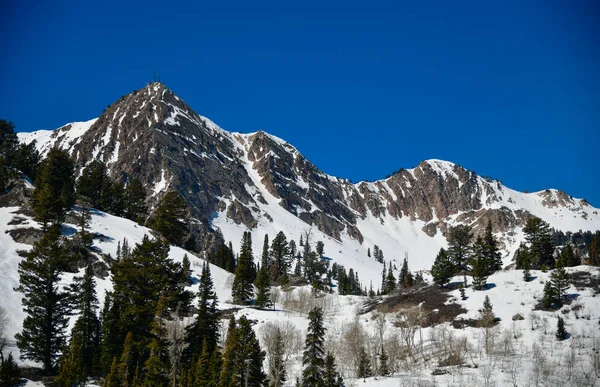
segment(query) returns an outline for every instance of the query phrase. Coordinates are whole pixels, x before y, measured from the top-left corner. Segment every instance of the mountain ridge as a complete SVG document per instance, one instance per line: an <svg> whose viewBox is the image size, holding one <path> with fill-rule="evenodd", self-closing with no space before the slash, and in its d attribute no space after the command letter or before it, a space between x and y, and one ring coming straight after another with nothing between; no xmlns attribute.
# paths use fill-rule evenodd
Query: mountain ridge
<svg viewBox="0 0 600 387"><path fill-rule="evenodd" d="M113 179L127 181L134 177L142 181L147 190L149 205L154 205L168 189L175 189L183 196L200 225L198 230L201 250L208 249L216 243L214 232L215 227L223 227L228 219L240 229L262 230L266 222L277 223L273 203L295 217L307 228L312 226L337 241L353 239L361 246L376 244L383 245L382 236L373 235L371 228L379 229L380 234L390 233L385 229L391 222L401 233L404 227L419 228L419 232L430 238L439 233L444 237L449 227L460 223L471 225L476 233L482 230L488 220L492 221L494 231L499 235L506 253L510 256L520 242L520 230L530 216L539 216L558 229L569 231L600 229L600 217L597 210L582 199L575 199L561 191L545 190L533 193L523 193L510 189L498 181L484 178L454 163L437 159L424 160L413 168L399 170L383 180L354 182L324 173L292 145L280 138L262 131L246 134L226 131L206 117L200 116L163 84L151 83L145 87L121 98L109 106L99 118L82 123L72 123L50 132L40 131L18 135L23 143L38 139L37 147L43 153L55 145L68 150L73 157L79 171L92 160L99 159L106 163ZM413 241L407 240L392 248L409 250ZM400 227L403 218L409 219L407 225ZM395 235L388 235L393 239L403 239ZM440 247L445 243L434 242Z"/></svg>

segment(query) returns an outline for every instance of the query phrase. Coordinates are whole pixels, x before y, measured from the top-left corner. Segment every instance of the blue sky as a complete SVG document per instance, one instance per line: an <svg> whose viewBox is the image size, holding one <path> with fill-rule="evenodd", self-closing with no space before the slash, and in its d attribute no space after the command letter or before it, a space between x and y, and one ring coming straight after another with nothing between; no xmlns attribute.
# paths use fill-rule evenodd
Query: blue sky
<svg viewBox="0 0 600 387"><path fill-rule="evenodd" d="M230 131L251 132L261 129L287 140L326 173L358 181L380 179L402 167L413 167L423 159L436 158L451 161L524 192L556 187L600 207L600 182L598 176L600 128L600 56L599 5L594 1L418 2L316 2L146 1L56 2L23 0L2 3L0 82L0 117L13 121L19 131L56 128L68 122L85 120L98 116L107 105L151 80L155 68L167 85L198 112Z"/></svg>

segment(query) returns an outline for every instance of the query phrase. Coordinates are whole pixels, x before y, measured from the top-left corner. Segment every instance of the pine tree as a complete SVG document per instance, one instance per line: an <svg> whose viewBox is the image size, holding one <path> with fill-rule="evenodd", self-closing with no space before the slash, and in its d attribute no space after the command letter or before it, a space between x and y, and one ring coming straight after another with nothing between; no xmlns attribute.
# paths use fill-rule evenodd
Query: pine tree
<svg viewBox="0 0 600 387"><path fill-rule="evenodd" d="M238 334L238 350L236 353L236 361L235 378L240 386L244 386L261 387L265 385L267 381L267 377L263 370L263 362L265 358L265 352L261 350L259 342L255 334L250 321L243 314L238 321L237 336Z"/></svg>
<svg viewBox="0 0 600 387"><path fill-rule="evenodd" d="M459 225L450 229L448 240L449 245L447 254L451 261L456 266L456 272L463 274L465 284L466 282L466 272L470 269L468 264L472 249L471 243L472 235L470 226L464 225Z"/></svg>
<svg viewBox="0 0 600 387"><path fill-rule="evenodd" d="M485 288L487 280L487 276L493 266L493 262L488 261L486 257L486 247L482 237L478 236L473 246L473 253L471 257L471 272L473 284L473 288L476 290L482 290Z"/></svg>
<svg viewBox="0 0 600 387"><path fill-rule="evenodd" d="M386 279L385 289L385 293L388 294L392 293L396 288L396 280L393 273L391 265L388 268L388 273Z"/></svg>
<svg viewBox="0 0 600 387"><path fill-rule="evenodd" d="M236 351L238 351L238 346L237 323L233 314L232 314L229 321L227 332L227 337L224 346L223 352L221 370L219 378L219 387L228 387L235 384L234 377L235 360Z"/></svg>
<svg viewBox="0 0 600 387"><path fill-rule="evenodd" d="M133 338L133 334L131 332L127 332L123 346L123 350L121 354L117 368L117 373L119 381L121 382L123 386L131 386L135 376L135 366L138 359L138 355L134 346ZM111 367L111 373L112 371L112 365Z"/></svg>
<svg viewBox="0 0 600 387"><path fill-rule="evenodd" d="M257 293L255 304L257 308L262 309L266 309L272 306L270 298L270 290L269 275L265 267L261 267L259 271L258 276L256 281Z"/></svg>
<svg viewBox="0 0 600 387"><path fill-rule="evenodd" d="M400 287L407 288L412 287L414 283L414 280L413 276L408 267L408 258L409 257L405 256L401 270L399 275L399 279L398 282Z"/></svg>
<svg viewBox="0 0 600 387"><path fill-rule="evenodd" d="M0 359L0 386L5 387L12 386L16 386L20 381L20 374L18 366L13 357L12 352L9 351L8 355L5 360L3 355Z"/></svg>
<svg viewBox="0 0 600 387"><path fill-rule="evenodd" d="M388 376L389 374L388 360L388 356L382 344L379 356L379 376Z"/></svg>
<svg viewBox="0 0 600 387"><path fill-rule="evenodd" d="M489 275L493 274L494 272L502 269L502 257L499 250L498 242L494 236L492 231L492 223L490 219L488 221L483 239L483 248L481 252L483 256L487 266L486 274Z"/></svg>
<svg viewBox="0 0 600 387"><path fill-rule="evenodd" d="M44 231L49 224L58 225L62 223L68 210L74 205L75 201L74 178L74 164L67 152L54 148L49 151L46 158L41 164L35 182L35 188L32 194L31 200L36 220L42 224Z"/></svg>
<svg viewBox="0 0 600 387"><path fill-rule="evenodd" d="M330 352L328 352L325 358L324 383L324 387L344 387L344 383L342 378L340 374L337 370L337 367L335 361L335 356Z"/></svg>
<svg viewBox="0 0 600 387"><path fill-rule="evenodd" d="M248 304L252 297L253 293L253 289L252 284L256 277L253 260L251 236L250 232L244 232L240 254L235 272L234 281L232 285L232 298L234 303L242 305Z"/></svg>
<svg viewBox="0 0 600 387"><path fill-rule="evenodd" d="M493 307L489 298L490 297L486 295L485 300L484 298L483 308L481 311L481 316L480 321L482 326L485 327L491 327L494 323L496 319L496 318L493 312Z"/></svg>
<svg viewBox="0 0 600 387"><path fill-rule="evenodd" d="M579 259L576 256L573 249L571 244L570 243L565 246L561 252L560 257L560 264L564 267L569 267L578 266L580 263Z"/></svg>
<svg viewBox="0 0 600 387"><path fill-rule="evenodd" d="M271 245L270 254L270 261L273 267L271 278L272 281L277 281L283 273L287 272L290 268L291 263L290 258L290 251L286 236L281 230L273 240Z"/></svg>
<svg viewBox="0 0 600 387"><path fill-rule="evenodd" d="M437 256L431 269L431 273L434 281L438 286L443 287L448 283L453 276L455 272L455 267L450 260L445 249L441 248Z"/></svg>
<svg viewBox="0 0 600 387"><path fill-rule="evenodd" d="M195 367L195 376L193 385L205 386L208 384L210 377L209 373L210 363L210 354L208 349L208 345L206 337L203 342L201 355L199 357Z"/></svg>
<svg viewBox="0 0 600 387"><path fill-rule="evenodd" d="M147 212L147 207L145 203L146 195L144 187L139 180L134 179L125 187L124 198L124 213L125 217L139 223L143 223Z"/></svg>
<svg viewBox="0 0 600 387"><path fill-rule="evenodd" d="M547 309L552 307L554 303L558 303L558 301L556 295L552 286L551 282L547 281L544 286L542 301L542 306Z"/></svg>
<svg viewBox="0 0 600 387"><path fill-rule="evenodd" d="M102 161L94 160L82 170L81 175L77 181L76 187L77 195L80 197L85 197L91 206L92 207L104 211L108 210L112 201L112 184L106 166Z"/></svg>
<svg viewBox="0 0 600 387"><path fill-rule="evenodd" d="M555 300L558 305L562 305L563 302L566 297L566 292L569 286L568 276L563 266L559 262L557 266L553 271L551 275L551 281L552 291L556 299Z"/></svg>
<svg viewBox="0 0 600 387"><path fill-rule="evenodd" d="M60 240L60 231L56 228L51 228L34 247L28 254L26 259L20 262L18 270L20 278L20 285L16 290L24 294L23 307L27 315L23 323L23 330L15 336L18 346L21 351L21 358L41 362L45 373L50 373L56 368L56 361L65 344L66 329L73 306L72 295L70 289L62 289L58 286L61 276L68 264L68 255Z"/></svg>
<svg viewBox="0 0 600 387"><path fill-rule="evenodd" d="M590 265L596 266L600 266L600 231L596 231L588 247L588 260Z"/></svg>
<svg viewBox="0 0 600 387"><path fill-rule="evenodd" d="M523 230L525 234L525 240L529 243L531 255L531 264L533 268L550 267L554 267L554 259L553 254L554 250L554 246L549 224L537 217L533 217L528 219L526 225Z"/></svg>
<svg viewBox="0 0 600 387"><path fill-rule="evenodd" d="M359 356L359 362L357 372L357 378L362 378L364 379L373 375L369 358L364 347L362 347Z"/></svg>
<svg viewBox="0 0 600 387"><path fill-rule="evenodd" d="M88 374L83 363L83 355L82 344L80 341L80 337L74 336L72 339L68 349L63 354L60 359L60 365L58 375L56 379L56 385L60 387L83 386L87 379Z"/></svg>
<svg viewBox="0 0 600 387"><path fill-rule="evenodd" d="M173 245L181 246L188 234L189 227L188 223L189 213L188 208L183 198L175 191L168 191L158 205L155 212L155 217L152 228L160 233Z"/></svg>
<svg viewBox="0 0 600 387"><path fill-rule="evenodd" d="M144 362L145 375L143 385L145 387L162 387L168 385L168 379L167 377L168 367L163 359L161 355L161 346L158 338L154 338L149 346L150 354L149 358Z"/></svg>
<svg viewBox="0 0 600 387"><path fill-rule="evenodd" d="M568 334L565 328L564 320L562 317L558 316L557 327L556 336L558 341L560 341L564 340L568 338Z"/></svg>
<svg viewBox="0 0 600 387"><path fill-rule="evenodd" d="M116 357L112 359L112 361L109 372L105 379L105 381L103 385L103 387L120 387L122 386L121 381L118 370L117 361Z"/></svg>
<svg viewBox="0 0 600 387"><path fill-rule="evenodd" d="M321 308L315 307L310 311L308 316L309 322L302 362L303 369L302 376L302 387L320 387L324 385L324 371L325 363L324 342L325 330L323 322L323 312Z"/></svg>
<svg viewBox="0 0 600 387"><path fill-rule="evenodd" d="M91 265L88 265L82 278L76 277L73 291L76 295L77 309L81 312L75 324L71 335L73 340L77 339L80 350L81 363L86 376L95 376L99 374L100 342L100 321L97 315L98 303L92 269Z"/></svg>
<svg viewBox="0 0 600 387"><path fill-rule="evenodd" d="M201 354L204 341L207 346L206 350L210 355L214 352L219 339L219 317L217 309L217 297L215 292L210 270L209 264L205 263L203 266L199 284L198 301L197 313L194 322L186 328L186 333L185 340L188 345L184 353L185 362L191 362L193 358L198 358Z"/></svg>
<svg viewBox="0 0 600 387"><path fill-rule="evenodd" d="M263 267L268 268L269 264L269 243L268 234L265 234L261 259L261 267Z"/></svg>

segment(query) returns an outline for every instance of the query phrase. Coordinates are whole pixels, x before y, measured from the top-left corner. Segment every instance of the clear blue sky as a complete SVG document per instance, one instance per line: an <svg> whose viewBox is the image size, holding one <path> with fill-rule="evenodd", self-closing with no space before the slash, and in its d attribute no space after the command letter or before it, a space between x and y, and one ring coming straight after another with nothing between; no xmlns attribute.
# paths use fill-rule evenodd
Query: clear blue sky
<svg viewBox="0 0 600 387"><path fill-rule="evenodd" d="M379 179L402 167L413 167L422 159L437 158L452 161L485 176L497 178L511 188L531 191L557 187L600 207L600 30L599 3L593 0L564 1L448 2L406 1L375 2L203 1L184 3L173 1L72 1L56 2L23 0L1 2L0 117L14 121L18 131L55 128L71 121L85 120L98 116L107 105L151 80L155 67L166 85L198 112L230 131L252 132L261 129L287 140L325 172L357 181Z"/></svg>

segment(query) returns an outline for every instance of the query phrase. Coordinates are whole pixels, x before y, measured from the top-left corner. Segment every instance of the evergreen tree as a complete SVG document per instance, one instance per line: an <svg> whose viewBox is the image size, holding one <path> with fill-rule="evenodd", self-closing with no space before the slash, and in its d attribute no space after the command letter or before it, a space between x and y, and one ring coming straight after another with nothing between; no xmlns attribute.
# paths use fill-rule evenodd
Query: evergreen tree
<svg viewBox="0 0 600 387"><path fill-rule="evenodd" d="M309 322L302 362L303 369L302 376L302 387L320 387L324 385L324 371L325 363L324 342L325 330L323 322L323 312L321 308L315 307L310 311L308 316Z"/></svg>
<svg viewBox="0 0 600 387"><path fill-rule="evenodd" d="M256 274L253 260L251 235L250 232L244 232L240 254L237 267L236 266L234 281L232 285L232 298L234 303L243 305L248 304L252 297L253 293L253 289L252 284L256 278Z"/></svg>
<svg viewBox="0 0 600 387"><path fill-rule="evenodd" d="M112 199L112 183L108 174L106 165L102 162L97 160L92 160L82 171L81 175L77 181L76 188L78 197L86 197L92 207L103 211L107 211L111 205Z"/></svg>
<svg viewBox="0 0 600 387"><path fill-rule="evenodd" d="M563 266L559 263L552 273L550 283L551 281L552 291L556 299L555 300L558 305L562 305L563 302L566 298L566 292L569 286L568 276Z"/></svg>
<svg viewBox="0 0 600 387"><path fill-rule="evenodd" d="M205 386L209 383L210 377L209 371L210 365L210 354L208 349L208 345L206 337L203 342L201 355L199 357L195 367L195 376L193 385Z"/></svg>
<svg viewBox="0 0 600 387"><path fill-rule="evenodd" d="M370 246L367 251L367 256L370 257L371 257L371 253Z"/></svg>
<svg viewBox="0 0 600 387"><path fill-rule="evenodd" d="M468 264L472 249L471 243L472 235L470 226L464 225L459 225L450 229L448 240L449 245L447 254L451 261L456 266L456 272L463 274L465 284L466 282L466 272L470 269Z"/></svg>
<svg viewBox="0 0 600 387"><path fill-rule="evenodd" d="M173 245L181 246L188 234L189 225L188 223L189 213L188 208L183 198L175 191L168 191L158 205L155 212L155 217L152 228L160 233Z"/></svg>
<svg viewBox="0 0 600 387"><path fill-rule="evenodd" d="M547 281L544 286L542 301L542 306L547 309L552 307L553 305L554 304L558 302L556 295L552 286L551 282Z"/></svg>
<svg viewBox="0 0 600 387"><path fill-rule="evenodd" d="M269 264L269 243L268 234L265 234L261 259L261 267L263 267L268 268Z"/></svg>
<svg viewBox="0 0 600 387"><path fill-rule="evenodd" d="M560 257L560 265L564 267L571 267L580 265L580 261L574 252L574 251L571 244L570 243L565 246L561 252Z"/></svg>
<svg viewBox="0 0 600 387"><path fill-rule="evenodd" d="M245 316L241 316L237 324L232 316L229 326L228 335L223 356L224 361L219 384L220 387L235 386L244 386L261 387L265 385L267 378L261 367L265 357L265 353L261 349L250 322Z"/></svg>
<svg viewBox="0 0 600 387"><path fill-rule="evenodd" d="M473 246L473 253L471 257L471 272L473 283L473 288L476 290L483 290L486 285L488 273L493 266L493 262L488 261L486 254L486 248L484 240L481 236L478 236Z"/></svg>
<svg viewBox="0 0 600 387"><path fill-rule="evenodd" d="M19 264L20 285L16 290L24 294L23 307L27 315L23 323L23 331L15 335L18 347L21 351L21 358L41 362L45 373L50 373L55 370L57 359L65 344L65 331L73 306L72 295L70 289L62 289L58 286L62 274L66 269L68 262L68 255L60 240L60 232L57 228L52 227L42 238Z"/></svg>
<svg viewBox="0 0 600 387"><path fill-rule="evenodd" d="M79 317L76 322L72 331L72 341L76 340L80 354L79 355L82 367L86 376L95 376L99 374L100 347L100 322L97 315L98 303L92 269L91 265L88 265L82 278L76 277L73 291L76 295L77 308L79 311Z"/></svg>
<svg viewBox="0 0 600 387"><path fill-rule="evenodd" d="M407 256L405 256L401 270L399 275L399 279L398 282L400 287L407 288L412 287L414 283L414 278L408 267L408 260Z"/></svg>
<svg viewBox="0 0 600 387"><path fill-rule="evenodd" d="M531 273L530 273L532 257L531 252L528 246L522 244L517 251L516 256L517 254L517 260L516 264L518 269L523 269L523 278L525 282L529 282L531 279Z"/></svg>
<svg viewBox="0 0 600 387"><path fill-rule="evenodd" d="M150 355L144 364L145 374L143 385L143 387L163 387L168 385L168 377L166 376L168 371L168 366L161 355L161 346L158 338L153 338L149 346Z"/></svg>
<svg viewBox="0 0 600 387"><path fill-rule="evenodd" d="M223 360L221 368L221 372L219 378L219 387L227 387L235 385L234 374L236 350L238 352L238 347L237 324L233 313L230 318L227 333L227 337L224 345L223 354Z"/></svg>
<svg viewBox="0 0 600 387"><path fill-rule="evenodd" d="M122 332L119 325L120 315L122 307L118 299L115 299L113 293L107 292L105 296L104 304L102 312L101 325L101 346L100 369L100 374L105 374L109 372L112 365L112 361L121 354L122 347L125 337L125 332Z"/></svg>
<svg viewBox="0 0 600 387"><path fill-rule="evenodd" d="M497 271L502 269L502 258L501 254L499 250L498 243L497 239L493 236L492 223L490 219L488 221L483 239L483 247L481 252L483 256L487 266L487 275L490 275Z"/></svg>
<svg viewBox="0 0 600 387"><path fill-rule="evenodd" d="M357 372L357 378L362 378L364 379L373 375L371 367L371 364L367 353L366 352L364 347L362 347L359 356L359 362Z"/></svg>
<svg viewBox="0 0 600 387"><path fill-rule="evenodd" d="M257 293L256 300L255 304L257 308L262 309L266 309L272 306L270 298L270 290L269 275L267 271L266 267L261 267L259 271L258 276L256 281Z"/></svg>
<svg viewBox="0 0 600 387"><path fill-rule="evenodd" d="M443 287L448 283L449 283L455 272L455 267L450 260L445 249L441 248L437 256L431 269L431 273L434 281L438 286Z"/></svg>
<svg viewBox="0 0 600 387"><path fill-rule="evenodd" d="M141 182L134 178L125 188L124 197L124 217L142 224L147 214L147 207L145 203L146 195L145 190Z"/></svg>
<svg viewBox="0 0 600 387"><path fill-rule="evenodd" d="M544 221L536 217L528 218L526 225L523 230L525 234L525 239L529 244L531 256L531 265L535 268L540 268L543 266L550 268L554 266L554 256L553 258L554 246L550 226Z"/></svg>
<svg viewBox="0 0 600 387"><path fill-rule="evenodd" d="M18 366L13 357L12 352L9 353L6 359L4 359L4 356L1 356L0 361L0 387L4 387L15 386L20 382L20 375Z"/></svg>
<svg viewBox="0 0 600 387"><path fill-rule="evenodd" d="M596 232L590 242L588 249L588 260L590 265L596 266L600 266L600 231L596 231Z"/></svg>
<svg viewBox="0 0 600 387"><path fill-rule="evenodd" d="M388 356L382 344L379 356L379 376L388 376L389 374L388 360Z"/></svg>
<svg viewBox="0 0 600 387"><path fill-rule="evenodd" d="M342 378L340 374L337 370L337 368L334 355L330 352L327 352L325 359L324 382L324 387L344 387L344 383Z"/></svg>
<svg viewBox="0 0 600 387"><path fill-rule="evenodd" d="M489 327L493 325L496 319L496 318L493 312L493 307L489 298L490 297L486 295L485 300L484 298L483 308L481 311L481 319L480 319L482 326L487 327Z"/></svg>
<svg viewBox="0 0 600 387"><path fill-rule="evenodd" d="M208 380L207 387L216 387L219 385L220 381L221 368L223 363L222 355L219 347L216 347L211 357L209 367L208 375L209 379Z"/></svg>
<svg viewBox="0 0 600 387"><path fill-rule="evenodd" d="M74 336L72 339L68 349L63 354L60 359L60 365L58 375L56 379L56 385L60 387L83 386L87 379L87 374L83 360L83 352L80 337Z"/></svg>
<svg viewBox="0 0 600 387"><path fill-rule="evenodd" d="M396 288L396 280L393 273L391 265L388 268L388 273L386 279L385 290L384 288L385 294L389 294L393 292Z"/></svg>
<svg viewBox="0 0 600 387"><path fill-rule="evenodd" d="M201 354L203 343L206 342L207 353L211 354L215 351L219 338L219 317L217 309L217 297L214 288L213 281L211 276L209 264L205 263L203 266L199 285L197 313L194 322L186 328L186 333L185 340L188 345L184 353L185 362L190 362L194 358L198 358Z"/></svg>
<svg viewBox="0 0 600 387"><path fill-rule="evenodd" d="M317 255L318 253L319 258L322 258L324 253L324 243L321 241L317 241L315 248Z"/></svg>
<svg viewBox="0 0 600 387"><path fill-rule="evenodd" d="M557 340L561 341L566 339L568 338L568 334L565 328L564 319L558 315L557 328L556 334Z"/></svg>
<svg viewBox="0 0 600 387"><path fill-rule="evenodd" d="M133 336L132 332L128 332L125 338L123 345L123 350L119 359L117 370L118 379L119 379L123 386L131 386L136 374L136 364L138 360L138 354L134 345Z"/></svg>
<svg viewBox="0 0 600 387"><path fill-rule="evenodd" d="M117 361L116 356L112 361L109 372L105 379L105 381L103 385L103 387L120 387L122 386L121 381L118 370Z"/></svg>
<svg viewBox="0 0 600 387"><path fill-rule="evenodd" d="M17 135L14 131L14 123L0 118L0 176L0 194L4 192L8 178L12 175L16 175L16 171L20 171L32 180L35 180L37 167L40 161L40 156L35 146L35 141L29 144L20 144Z"/></svg>
<svg viewBox="0 0 600 387"><path fill-rule="evenodd" d="M46 158L41 164L35 182L35 188L32 194L31 200L36 220L40 222L45 230L49 224L58 225L63 222L67 211L72 207L75 202L74 179L74 164L67 152L54 148L49 151Z"/></svg>
<svg viewBox="0 0 600 387"><path fill-rule="evenodd" d="M291 263L290 258L290 250L288 244L287 239L284 233L280 231L273 240L271 245L270 256L271 260L270 261L273 268L271 271L271 281L277 281L283 273L286 273L290 268Z"/></svg>

